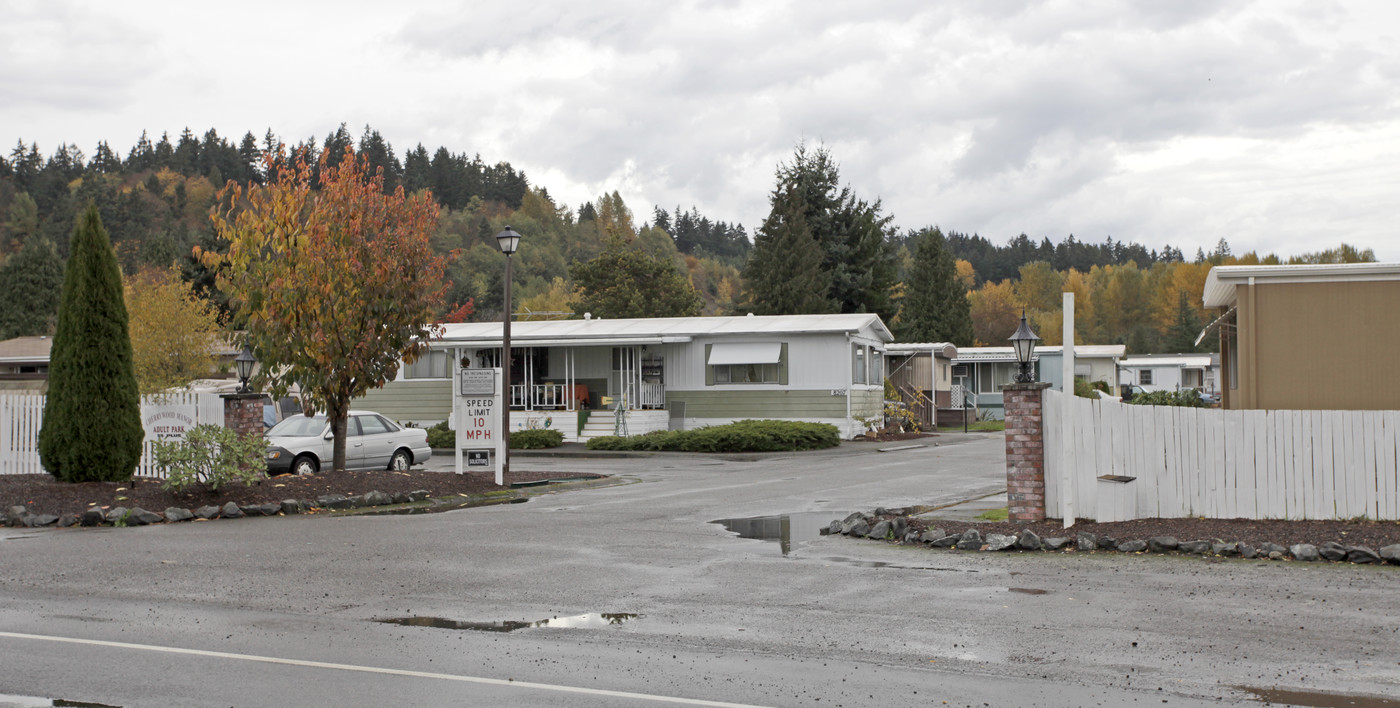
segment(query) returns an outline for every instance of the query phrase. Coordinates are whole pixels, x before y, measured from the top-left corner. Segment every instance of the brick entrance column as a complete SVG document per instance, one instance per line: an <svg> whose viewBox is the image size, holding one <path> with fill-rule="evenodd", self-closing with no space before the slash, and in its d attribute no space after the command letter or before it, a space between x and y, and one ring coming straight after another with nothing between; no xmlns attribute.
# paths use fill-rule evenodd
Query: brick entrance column
<svg viewBox="0 0 1400 708"><path fill-rule="evenodd" d="M224 401L224 427L232 429L242 437L252 435L260 435L264 432L262 394L258 393L243 393L241 394L221 394Z"/></svg>
<svg viewBox="0 0 1400 708"><path fill-rule="evenodd" d="M1008 497L1008 521L1038 522L1046 519L1045 496L1042 392L1052 385L1048 383L1036 382L1011 384L1004 387L1006 456Z"/></svg>

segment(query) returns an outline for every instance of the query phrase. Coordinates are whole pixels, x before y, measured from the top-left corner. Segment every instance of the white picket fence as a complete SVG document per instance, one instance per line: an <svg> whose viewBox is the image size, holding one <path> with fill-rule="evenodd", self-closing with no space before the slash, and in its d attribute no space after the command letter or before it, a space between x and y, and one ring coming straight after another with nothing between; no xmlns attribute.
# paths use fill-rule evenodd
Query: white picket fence
<svg viewBox="0 0 1400 708"><path fill-rule="evenodd" d="M1321 519L1400 519L1400 474L1397 470L1397 451L1400 447L1400 411L1249 411L1134 405L1071 396L1068 421L1063 412L1065 393L1047 390L1043 408L1047 513L1058 516L1065 446L1069 445L1074 511L1077 517L1095 517L1100 475L1134 476L1135 518L1162 517Z"/></svg>
<svg viewBox="0 0 1400 708"><path fill-rule="evenodd" d="M38 439L43 417L45 396L36 394L0 394L0 474L44 474L38 450ZM142 421L147 431L141 459L135 474L143 476L163 477L153 460L153 442L164 433L153 429L152 422L166 422L174 420L224 425L224 403L218 394L200 393L188 393L142 398ZM167 414L163 421L153 421L156 412Z"/></svg>

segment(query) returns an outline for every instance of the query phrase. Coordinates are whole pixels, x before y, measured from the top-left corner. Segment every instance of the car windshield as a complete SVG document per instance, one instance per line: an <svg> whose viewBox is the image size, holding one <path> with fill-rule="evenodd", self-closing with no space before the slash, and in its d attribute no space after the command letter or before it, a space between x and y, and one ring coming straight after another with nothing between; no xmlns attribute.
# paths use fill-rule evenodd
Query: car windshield
<svg viewBox="0 0 1400 708"><path fill-rule="evenodd" d="M296 437L306 437L320 435L325 428L327 420L325 416L308 417L301 415L296 415L285 419L267 432L267 436Z"/></svg>

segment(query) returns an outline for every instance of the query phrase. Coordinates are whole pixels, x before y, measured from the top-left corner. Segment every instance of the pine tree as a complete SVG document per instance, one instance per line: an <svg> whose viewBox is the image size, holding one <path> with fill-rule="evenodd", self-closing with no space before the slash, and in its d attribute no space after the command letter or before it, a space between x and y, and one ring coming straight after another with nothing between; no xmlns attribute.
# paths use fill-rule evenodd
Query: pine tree
<svg viewBox="0 0 1400 708"><path fill-rule="evenodd" d="M41 463L50 474L64 482L119 481L130 479L139 461L144 436L121 278L113 249L95 206L90 205L79 219L72 238L71 255L65 273L57 327L51 352L48 389L39 441Z"/></svg>
<svg viewBox="0 0 1400 708"><path fill-rule="evenodd" d="M970 307L962 281L958 278L955 260L947 248L944 237L938 228L923 229L915 238L915 253L906 285L906 294L901 307L897 331L900 341L917 342L950 342L960 346L970 346L974 343Z"/></svg>
<svg viewBox="0 0 1400 708"><path fill-rule="evenodd" d="M796 188L780 186L773 196L773 210L757 233L751 257L743 270L743 281L749 309L756 314L770 315L787 314L819 314L837 311L829 296L830 274L822 268L823 253L807 224L801 196Z"/></svg>
<svg viewBox="0 0 1400 708"><path fill-rule="evenodd" d="M53 244L46 239L34 238L27 241L18 253L7 260L0 268L0 291L7 295L0 299L0 340L23 336L51 335L56 321L63 279L63 264Z"/></svg>

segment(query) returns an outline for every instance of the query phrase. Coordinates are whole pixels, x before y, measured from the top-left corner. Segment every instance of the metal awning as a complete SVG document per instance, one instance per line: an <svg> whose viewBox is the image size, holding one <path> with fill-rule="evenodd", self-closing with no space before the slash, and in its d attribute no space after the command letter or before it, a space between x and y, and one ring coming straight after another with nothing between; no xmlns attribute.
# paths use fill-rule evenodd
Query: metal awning
<svg viewBox="0 0 1400 708"><path fill-rule="evenodd" d="M743 342L741 343L716 343L712 345L707 363L709 365L750 364L779 364L781 352L781 344L777 342Z"/></svg>
<svg viewBox="0 0 1400 708"><path fill-rule="evenodd" d="M1201 343L1212 331L1221 327L1229 327L1234 325L1232 321L1236 314L1236 306L1231 306L1225 313L1207 325L1200 333L1194 342L1194 346L1199 346Z"/></svg>

